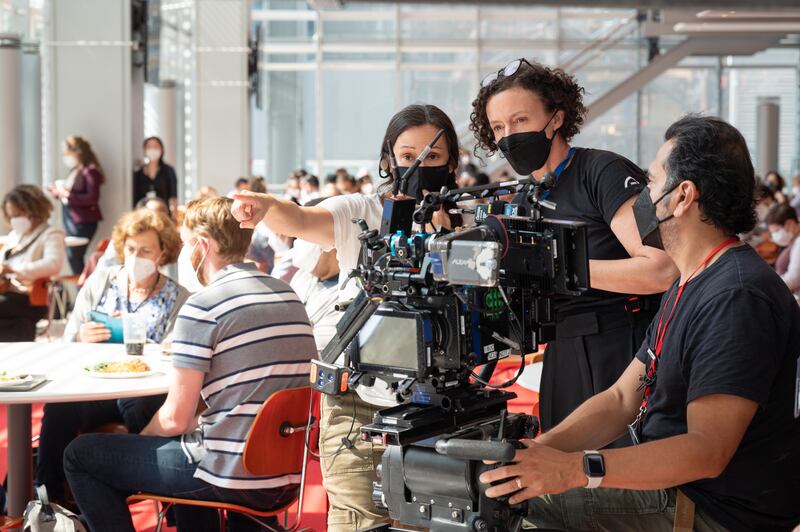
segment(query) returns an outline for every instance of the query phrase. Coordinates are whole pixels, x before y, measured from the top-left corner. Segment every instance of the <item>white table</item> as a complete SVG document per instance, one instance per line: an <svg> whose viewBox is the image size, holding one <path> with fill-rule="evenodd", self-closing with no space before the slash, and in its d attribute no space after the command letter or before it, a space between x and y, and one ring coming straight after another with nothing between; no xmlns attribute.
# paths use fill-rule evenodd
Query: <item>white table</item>
<svg viewBox="0 0 800 532"><path fill-rule="evenodd" d="M49 343L14 343L0 343L0 372L5 371L8 375L21 374L46 375L49 381L29 392L0 392L0 404L8 404L8 516L20 517L32 496L31 405L35 403L71 402L148 396L167 393L171 364L160 357L160 346L147 345L143 359L150 367L160 373L146 377L126 379L102 379L89 376L83 368L91 366L98 362L126 357L123 344Z"/></svg>

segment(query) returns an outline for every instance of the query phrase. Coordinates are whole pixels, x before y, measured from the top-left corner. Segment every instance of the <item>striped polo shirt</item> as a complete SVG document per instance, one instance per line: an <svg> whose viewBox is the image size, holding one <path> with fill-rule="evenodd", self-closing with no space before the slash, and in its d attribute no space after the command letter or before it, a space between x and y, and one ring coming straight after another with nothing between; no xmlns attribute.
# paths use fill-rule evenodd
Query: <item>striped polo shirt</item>
<svg viewBox="0 0 800 532"><path fill-rule="evenodd" d="M175 367L197 370L205 373L201 395L208 407L200 418L199 434L183 435L183 446L191 460L197 462L195 477L217 486L232 489L269 489L300 483L299 475L272 477L253 476L244 470L242 456L245 440L259 408L271 394L282 389L307 385L311 359L317 356L312 329L303 305L287 283L260 272L254 265L241 263L227 266L216 274L210 284L190 297L179 312L173 332L173 363Z"/></svg>

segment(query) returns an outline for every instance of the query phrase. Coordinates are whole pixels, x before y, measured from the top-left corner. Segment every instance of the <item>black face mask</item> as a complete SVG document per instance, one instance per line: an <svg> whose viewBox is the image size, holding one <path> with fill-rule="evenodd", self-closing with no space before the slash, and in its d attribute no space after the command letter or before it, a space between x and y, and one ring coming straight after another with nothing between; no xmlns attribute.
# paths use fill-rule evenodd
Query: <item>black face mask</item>
<svg viewBox="0 0 800 532"><path fill-rule="evenodd" d="M441 166L420 166L409 176L408 181L407 195L415 198L421 202L423 195L423 189L432 192L439 192L441 188L449 185L451 174L450 170L446 164ZM398 175L402 176L409 167L398 167Z"/></svg>
<svg viewBox="0 0 800 532"><path fill-rule="evenodd" d="M534 171L544 166L550 154L552 142L545 134L545 130L554 117L555 112L541 131L516 133L502 138L497 145L515 172L521 175L529 175Z"/></svg>
<svg viewBox="0 0 800 532"><path fill-rule="evenodd" d="M675 214L672 214L663 219L658 219L656 211L656 205L664 198L678 187L674 187L666 192L654 202L651 200L649 187L645 187L638 197L633 206L633 211L638 230L641 238L642 244L648 246L663 250L664 248L660 232L660 225L665 222L673 218Z"/></svg>

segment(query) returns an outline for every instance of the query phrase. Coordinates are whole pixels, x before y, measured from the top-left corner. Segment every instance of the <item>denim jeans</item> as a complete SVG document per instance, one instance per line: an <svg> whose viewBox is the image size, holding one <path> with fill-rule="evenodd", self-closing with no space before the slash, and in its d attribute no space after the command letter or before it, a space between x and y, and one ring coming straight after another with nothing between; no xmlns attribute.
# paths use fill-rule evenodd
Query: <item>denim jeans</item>
<svg viewBox="0 0 800 532"><path fill-rule="evenodd" d="M144 428L166 399L165 394L147 397L110 400L45 404L36 463L35 480L36 485L45 485L51 500L59 502L64 499L64 484L66 480L63 468L63 455L67 445L81 433L89 432L106 423L124 423L129 433L136 434Z"/></svg>
<svg viewBox="0 0 800 532"><path fill-rule="evenodd" d="M658 490L630 490L606 488L596 489L574 489L558 495L549 495L529 500L528 514L524 528L529 529L541 528L551 530L628 532L672 532L675 514L676 489ZM696 507L694 521L694 532L722 532L726 531Z"/></svg>
<svg viewBox="0 0 800 532"><path fill-rule="evenodd" d="M225 502L247 506L259 510L270 510L290 500L297 492L297 486L266 490L236 490L217 487L193 477L197 464L190 463L181 447L180 438L151 437L128 434L89 434L78 437L67 448L64 455L65 472L76 501L92 532L135 532L126 501L127 497L138 492L144 492L180 498ZM176 523L179 531L194 532L219 531L219 525L215 510L185 506L175 506ZM228 524L230 531L263 530L255 523L241 515L230 514ZM266 522L275 527L275 518Z"/></svg>
<svg viewBox="0 0 800 532"><path fill-rule="evenodd" d="M73 221L69 214L70 209L67 205L62 208L62 220L66 235L69 236L83 237L87 238L91 241L94 236L98 226L98 222L93 222L77 223ZM82 246L66 247L67 258L73 275L80 275L84 268L84 258L89 244Z"/></svg>

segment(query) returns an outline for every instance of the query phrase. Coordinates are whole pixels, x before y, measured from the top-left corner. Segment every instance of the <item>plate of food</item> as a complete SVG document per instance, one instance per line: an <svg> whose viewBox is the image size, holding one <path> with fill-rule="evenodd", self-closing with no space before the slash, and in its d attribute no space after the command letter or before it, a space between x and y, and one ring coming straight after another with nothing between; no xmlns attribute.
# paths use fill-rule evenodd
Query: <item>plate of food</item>
<svg viewBox="0 0 800 532"><path fill-rule="evenodd" d="M3 387L18 386L22 386L27 384L31 382L34 378L31 374L9 374L6 372L0 372L0 383Z"/></svg>
<svg viewBox="0 0 800 532"><path fill-rule="evenodd" d="M100 362L84 369L89 376L97 378L115 379L134 378L139 378L157 374L147 363L138 358L129 359L106 361Z"/></svg>

